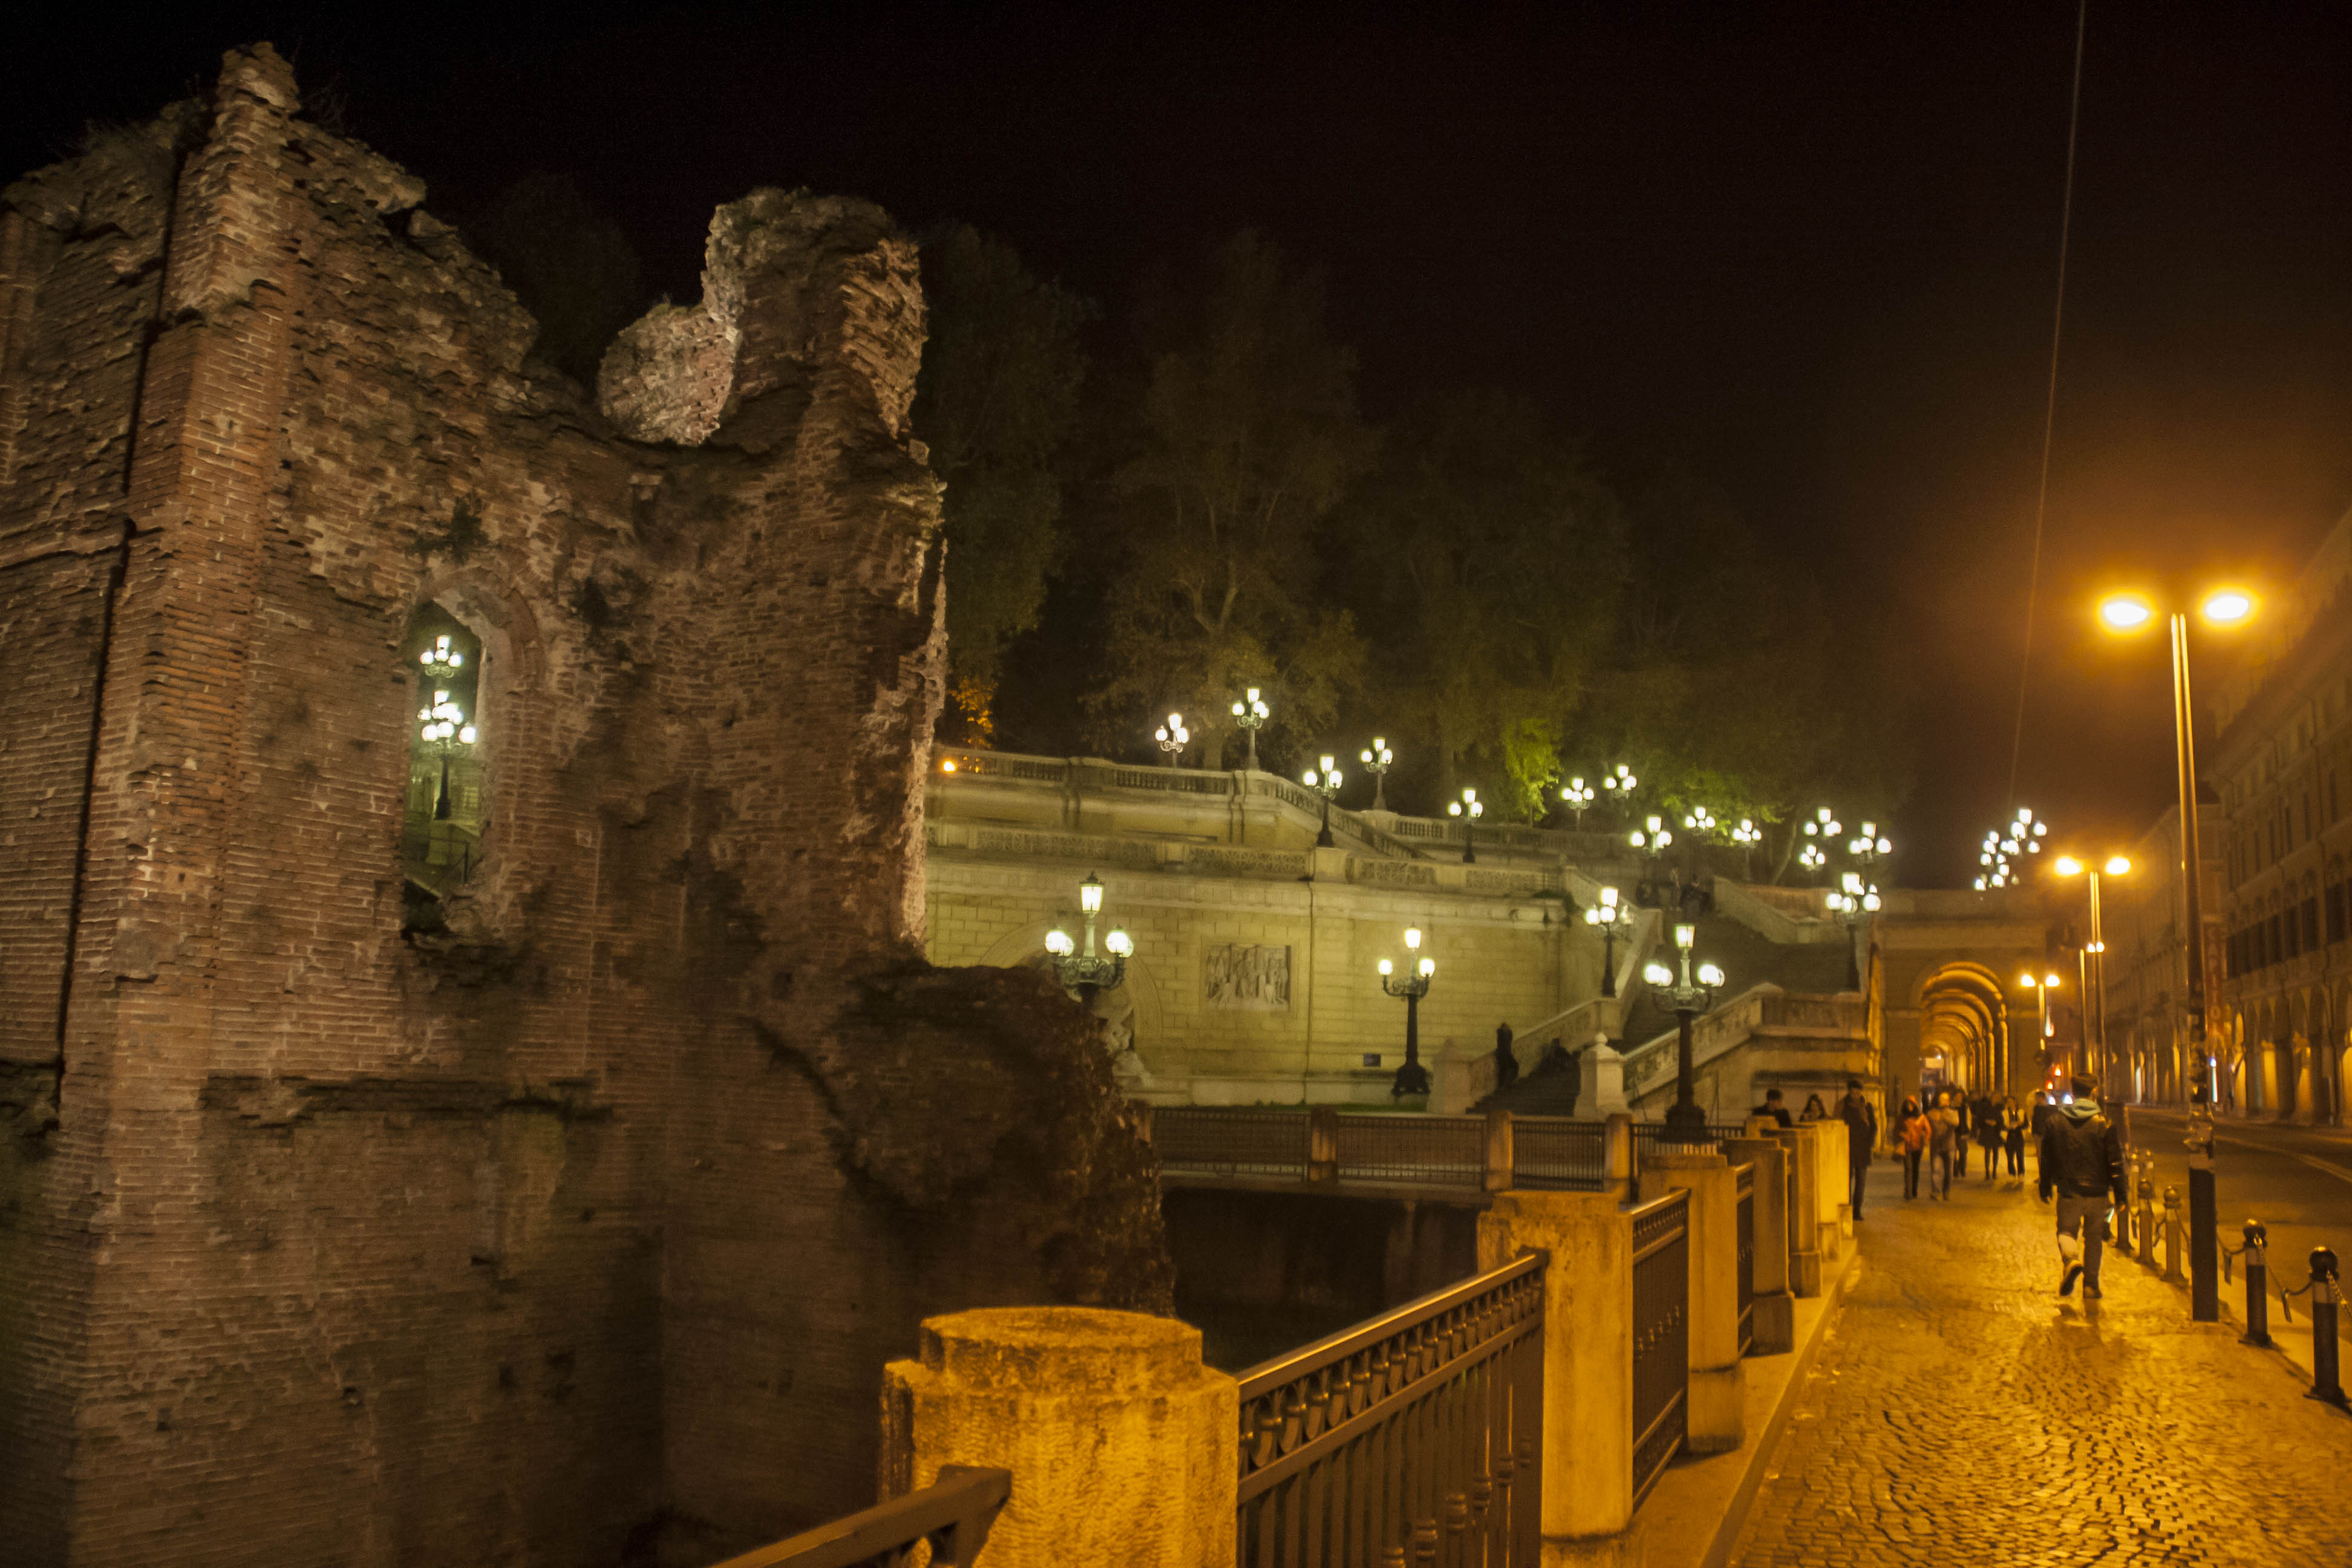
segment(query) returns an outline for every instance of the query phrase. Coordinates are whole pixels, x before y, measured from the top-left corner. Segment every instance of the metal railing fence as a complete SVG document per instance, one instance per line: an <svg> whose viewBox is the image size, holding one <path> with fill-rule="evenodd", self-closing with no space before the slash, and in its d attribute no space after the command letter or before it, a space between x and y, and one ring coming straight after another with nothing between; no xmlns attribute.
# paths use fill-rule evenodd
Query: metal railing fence
<svg viewBox="0 0 2352 1568"><path fill-rule="evenodd" d="M1237 1559L1250 1568L1343 1568L1407 1561L1506 1568L1536 1564L1539 1524L1545 1257L1533 1254L1241 1373Z"/></svg>
<svg viewBox="0 0 2352 1568"><path fill-rule="evenodd" d="M1000 1468L942 1465L936 1483L810 1531L724 1561L713 1568L855 1568L870 1563L887 1568L911 1568L918 1546L928 1546L932 1568L973 1568L997 1514L1011 1497L1012 1472Z"/></svg>
<svg viewBox="0 0 2352 1568"><path fill-rule="evenodd" d="M1304 1182L1309 1174L1309 1120L1305 1109L1261 1110L1188 1107L1155 1109L1150 1121L1150 1140L1164 1170L1229 1176L1254 1175L1289 1177Z"/></svg>
<svg viewBox="0 0 2352 1568"><path fill-rule="evenodd" d="M1683 1445L1687 1425L1688 1333L1688 1192L1679 1188L1633 1211L1633 1485L1636 1506Z"/></svg>
<svg viewBox="0 0 2352 1568"><path fill-rule="evenodd" d="M1540 1189L1600 1191L1606 1182L1606 1124L1559 1118L1514 1118L1512 1185Z"/></svg>
<svg viewBox="0 0 2352 1568"><path fill-rule="evenodd" d="M1475 1116L1370 1114L1337 1117L1334 1142L1339 1181L1481 1187L1486 1173L1486 1120Z"/></svg>

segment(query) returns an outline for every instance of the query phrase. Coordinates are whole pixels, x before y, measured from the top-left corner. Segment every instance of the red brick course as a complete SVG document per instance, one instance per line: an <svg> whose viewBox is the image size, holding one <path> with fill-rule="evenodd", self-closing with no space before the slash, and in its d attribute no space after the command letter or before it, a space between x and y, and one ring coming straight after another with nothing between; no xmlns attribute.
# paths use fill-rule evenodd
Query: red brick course
<svg viewBox="0 0 2352 1568"><path fill-rule="evenodd" d="M980 1303L1057 1298L1165 1307L1169 1283L1150 1169L1080 1011L1032 976L921 965L921 790L942 662L937 487L906 426L924 314L909 243L869 205L765 191L720 210L688 366L641 336L648 391L602 407L529 356L536 326L489 270L421 208L421 182L301 118L291 74L265 45L229 55L216 93L9 187L0 209L0 1537L28 1563L563 1563L698 1561L871 1500L880 1362L910 1352L918 1315ZM415 718L400 641L416 607L437 600L483 639L484 845L440 934L404 933L399 840ZM679 445L644 415L683 395L717 409Z"/></svg>

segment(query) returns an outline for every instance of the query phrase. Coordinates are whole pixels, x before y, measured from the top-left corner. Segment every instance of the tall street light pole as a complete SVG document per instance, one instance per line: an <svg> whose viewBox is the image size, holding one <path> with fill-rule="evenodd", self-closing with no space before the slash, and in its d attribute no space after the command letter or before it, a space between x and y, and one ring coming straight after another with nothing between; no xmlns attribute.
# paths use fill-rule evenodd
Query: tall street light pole
<svg viewBox="0 0 2352 1568"><path fill-rule="evenodd" d="M1561 793L1561 799L1571 812L1573 828L1580 831L1582 814L1592 805L1597 798L1595 789L1580 776L1572 777Z"/></svg>
<svg viewBox="0 0 2352 1568"><path fill-rule="evenodd" d="M2020 975L2019 984L2022 988L2034 991L2037 1002L2037 1055L2045 1057L2051 1047L2052 1027L2046 998L2046 990L2058 987L2061 984L2060 976L2053 973L2036 973L2029 972ZM2047 1083L2047 1061L2036 1064Z"/></svg>
<svg viewBox="0 0 2352 1568"><path fill-rule="evenodd" d="M1843 873L1842 889L1829 892L1826 901L1831 910L1840 915L1846 928L1849 965L1846 990L1860 993L1863 989L1863 979L1858 957L1856 937L1863 921L1880 910L1882 900L1874 884L1866 883L1861 873L1850 871Z"/></svg>
<svg viewBox="0 0 2352 1568"><path fill-rule="evenodd" d="M1090 1008L1098 991L1117 988L1123 981L1125 963L1133 952L1133 942L1127 931L1114 927L1102 940L1102 951L1098 953L1096 927L1102 906L1104 885L1092 872L1079 886L1084 926L1083 951L1066 930L1057 927L1046 934L1045 944L1055 973L1066 989L1075 991Z"/></svg>
<svg viewBox="0 0 2352 1568"><path fill-rule="evenodd" d="M1190 739L1189 730L1184 726L1180 713L1171 712L1167 717L1167 722L1155 731L1155 738L1160 749L1168 755L1170 766L1181 766L1181 754Z"/></svg>
<svg viewBox="0 0 2352 1568"><path fill-rule="evenodd" d="M2053 863L2053 869L2060 878L2085 877L2088 899L2088 938L2082 950L2084 960L2084 1006L2086 1022L2086 1036L2095 1033L2104 1096L2115 1079L2115 1067L2108 1041L2105 1018L2101 877L2128 875L2133 866L2127 857L2117 854L2107 857L2103 864L2091 864L2073 855L2061 855ZM2095 1030L2088 1020L2096 1019Z"/></svg>
<svg viewBox="0 0 2352 1568"><path fill-rule="evenodd" d="M1633 918L1632 909L1622 901L1619 889L1603 886L1600 890L1599 902L1584 910L1585 921L1599 930L1604 939L1604 965L1600 994L1605 998L1613 998L1617 994L1612 946L1622 931L1630 937Z"/></svg>
<svg viewBox="0 0 2352 1568"><path fill-rule="evenodd" d="M2187 963L2185 1012L2200 1071L2191 1099L2187 1142L2189 1155L2192 1321L2217 1321L2219 1241L2212 1161L2212 1102L2218 1091L2216 1064L2209 1044L2194 742L2194 710L2190 682L2187 613L2176 606L2168 615L2176 744L2176 786L2179 795L2180 877L2184 899L2183 945ZM2255 595L2241 587L2224 585L2207 592L2197 608L2208 625L2224 628L2245 624L2256 612ZM2153 625L2158 610L2144 594L2112 595L2098 605L2098 619L2110 631L2126 636Z"/></svg>
<svg viewBox="0 0 2352 1568"><path fill-rule="evenodd" d="M1306 770L1302 774L1302 783L1321 798L1321 820L1317 843L1317 847L1335 847L1335 842L1330 825L1330 808L1332 800L1340 788L1341 774L1333 753L1320 755L1318 766Z"/></svg>
<svg viewBox="0 0 2352 1568"><path fill-rule="evenodd" d="M1658 873L1664 853L1674 841L1674 834L1664 826L1661 816L1654 814L1647 816L1644 826L1632 830L1628 837L1632 847L1644 856L1646 864L1643 880L1636 896L1655 906L1659 900L1656 889Z"/></svg>
<svg viewBox="0 0 2352 1568"><path fill-rule="evenodd" d="M1394 754L1382 737L1374 737L1370 746L1360 752L1360 760L1375 778L1375 798L1370 809L1376 811L1385 811L1384 790L1385 774L1393 763Z"/></svg>
<svg viewBox="0 0 2352 1568"><path fill-rule="evenodd" d="M1724 984L1723 971L1710 962L1699 965L1695 984L1692 966L1696 928L1690 923L1677 923L1673 930L1680 962L1680 978L1664 963L1652 962L1644 969L1644 978L1653 988L1661 991L1675 1010L1678 1026L1676 1100L1664 1116L1665 1122L1685 1143L1708 1142L1706 1112L1696 1104L1694 1028L1695 1016L1711 1007L1713 989Z"/></svg>
<svg viewBox="0 0 2352 1568"><path fill-rule="evenodd" d="M1256 733L1270 715L1270 707L1262 700L1260 688L1248 688L1244 698L1232 703L1231 712L1236 725L1244 731L1247 740L1246 771L1257 771Z"/></svg>
<svg viewBox="0 0 2352 1568"><path fill-rule="evenodd" d="M1462 858L1464 864L1475 863L1475 829L1476 822L1483 815L1484 804L1477 799L1475 788L1465 787L1460 801L1448 803L1448 815L1462 821L1464 827L1464 850Z"/></svg>
<svg viewBox="0 0 2352 1568"><path fill-rule="evenodd" d="M1385 994L1406 1001L1405 1058L1394 1076L1391 1090L1392 1098L1430 1093L1431 1077L1419 1061L1417 1040L1417 1011L1419 1000L1427 994L1435 967L1433 959L1423 956L1415 960L1423 934L1416 928L1407 928L1404 937L1408 952L1408 973L1399 977L1391 960L1382 957L1376 965Z"/></svg>

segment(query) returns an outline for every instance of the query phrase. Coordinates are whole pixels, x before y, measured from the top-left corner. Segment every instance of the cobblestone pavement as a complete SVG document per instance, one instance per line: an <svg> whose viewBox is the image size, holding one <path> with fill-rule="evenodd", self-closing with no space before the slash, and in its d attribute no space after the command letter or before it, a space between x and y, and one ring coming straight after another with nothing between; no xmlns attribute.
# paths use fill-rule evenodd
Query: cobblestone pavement
<svg viewBox="0 0 2352 1568"><path fill-rule="evenodd" d="M1859 1269L1810 1374L1731 1560L1741 1568L1831 1568L1843 1564L2222 1564L2250 1568L2352 1564L2352 1420L2301 1397L2299 1387L2268 1354L2238 1345L2231 1329L2189 1321L2186 1296L2129 1259L2108 1255L2103 1301L2060 1298L2051 1212L2035 1202L2032 1188L1956 1182L1952 1203L1904 1202L1897 1169L1874 1165Z"/></svg>

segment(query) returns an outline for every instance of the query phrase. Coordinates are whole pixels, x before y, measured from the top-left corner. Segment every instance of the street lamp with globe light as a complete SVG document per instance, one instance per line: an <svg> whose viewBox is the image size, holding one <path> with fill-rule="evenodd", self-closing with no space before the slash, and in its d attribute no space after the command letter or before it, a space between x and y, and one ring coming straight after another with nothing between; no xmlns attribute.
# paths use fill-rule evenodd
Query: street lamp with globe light
<svg viewBox="0 0 2352 1568"><path fill-rule="evenodd" d="M1657 899L1657 875L1664 852L1674 840L1672 830L1664 826L1661 815L1653 814L1647 816L1644 826L1631 831L1628 837L1631 846L1644 856L1646 864L1644 878L1637 895L1654 904Z"/></svg>
<svg viewBox="0 0 2352 1568"><path fill-rule="evenodd" d="M1332 753L1320 755L1318 766L1307 769L1301 774L1301 782L1321 798L1321 822L1317 841L1317 847L1334 847L1335 842L1330 826L1330 807L1332 800L1340 788L1342 776Z"/></svg>
<svg viewBox="0 0 2352 1568"><path fill-rule="evenodd" d="M1096 926L1102 906L1104 885L1092 872L1079 885L1081 910L1084 916L1083 952L1066 930L1056 928L1048 931L1045 942L1055 976L1066 989L1076 992L1090 1006L1098 991L1117 988L1123 981L1125 963L1134 950L1131 937L1122 929L1113 928L1102 938L1102 952L1097 952Z"/></svg>
<svg viewBox="0 0 2352 1568"><path fill-rule="evenodd" d="M1418 928L1407 928L1403 936L1408 952L1406 974L1397 975L1393 963L1384 956L1376 965L1385 994L1404 999L1407 1005L1405 1058L1392 1079L1391 1098L1430 1093L1431 1077L1419 1061L1417 1041L1417 1011L1419 1000L1427 994L1435 967L1433 959L1423 955L1416 960L1423 934Z"/></svg>
<svg viewBox="0 0 2352 1568"><path fill-rule="evenodd" d="M2176 752L2176 788L2179 816L2178 871L2184 897L2185 1009L2192 1047L2199 1058L2198 1080L2192 1089L2188 1133L2189 1188L2192 1321L2219 1320L2219 1244L2212 1163L2212 1102L2218 1091L2216 1061L2208 1045L2206 982L2207 947L2202 920L2192 690L2189 658L2189 615L2176 605L2166 611L2170 653ZM2207 626L2223 630L2243 625L2260 609L2257 595L2241 584L2224 583L2207 589L2198 600L2197 614ZM2159 612L2156 602L2145 593L2124 592L2108 595L2097 605L2097 620L2110 633L2130 636L2152 626Z"/></svg>
<svg viewBox="0 0 2352 1568"><path fill-rule="evenodd" d="M1245 767L1248 771L1256 771L1258 767L1255 745L1257 732L1270 715L1270 707L1262 700L1260 688L1247 688L1244 698L1231 703L1231 712L1235 724L1244 731L1248 746Z"/></svg>
<svg viewBox="0 0 2352 1568"><path fill-rule="evenodd" d="M1614 807L1625 812L1630 820L1633 795L1638 785L1638 779L1627 765L1622 763L1613 765L1601 775L1600 786Z"/></svg>
<svg viewBox="0 0 2352 1568"><path fill-rule="evenodd" d="M1840 915L1846 928L1849 967L1846 990L1860 993L1863 984L1856 946L1856 934L1864 919L1879 911L1882 902L1877 888L1858 872L1849 871L1843 873L1841 889L1832 890L1825 899L1830 910Z"/></svg>
<svg viewBox="0 0 2352 1568"><path fill-rule="evenodd" d="M1660 991L1676 1012L1678 1026L1676 1101L1666 1112L1664 1121L1688 1143L1707 1143L1706 1112L1696 1104L1693 1025L1696 1016L1711 1007L1713 991L1724 984L1724 973L1711 962L1699 964L1694 984L1693 964L1696 928L1692 923L1676 923L1673 934L1680 961L1680 977L1667 964L1652 960L1644 968L1644 980L1655 990Z"/></svg>
<svg viewBox="0 0 2352 1568"><path fill-rule="evenodd" d="M1843 828L1829 806L1817 807L1813 816L1802 823L1802 832L1808 841L1801 847L1799 858L1801 866L1809 871L1824 870L1829 863L1828 847Z"/></svg>
<svg viewBox="0 0 2352 1568"><path fill-rule="evenodd" d="M1475 863L1475 829L1476 822L1483 816L1484 804L1477 799L1475 788L1465 787L1460 801L1448 803L1448 816L1460 819L1464 826L1464 844L1463 863Z"/></svg>
<svg viewBox="0 0 2352 1568"><path fill-rule="evenodd" d="M1375 778L1375 798L1370 809L1377 811L1385 811L1384 792L1385 774L1393 763L1394 754L1383 738L1374 737L1370 746L1360 752L1360 760Z"/></svg>
<svg viewBox="0 0 2352 1568"><path fill-rule="evenodd" d="M2084 947L2083 1005L2088 1036L2088 1022L2095 1017L2096 1052L2104 1093L2110 1089L2112 1067L2105 1024L2104 952L2101 889L2101 878L2128 875L2133 865L2126 856L2114 853L2100 863L2088 862L2074 855L2058 855L2052 864L2053 872L2063 879L2084 876L2087 885L2089 924L2088 941ZM2091 1048L2091 1041L2086 1037L2085 1051Z"/></svg>
<svg viewBox="0 0 2352 1568"><path fill-rule="evenodd" d="M1604 939L1604 963L1601 992L1602 998L1614 997L1617 994L1612 946L1621 934L1630 938L1636 919L1631 907L1622 900L1619 889L1613 887L1602 887L1599 892L1599 901L1584 910L1585 921L1599 931Z"/></svg>
<svg viewBox="0 0 2352 1568"><path fill-rule="evenodd" d="M1155 730L1155 738L1160 750L1169 755L1171 766L1181 766L1181 754L1190 739L1189 730L1184 726L1180 713L1170 712L1165 724Z"/></svg>
<svg viewBox="0 0 2352 1568"><path fill-rule="evenodd" d="M1560 795L1572 815L1572 826L1580 831L1582 813L1593 805L1597 792L1580 776L1571 777Z"/></svg>

